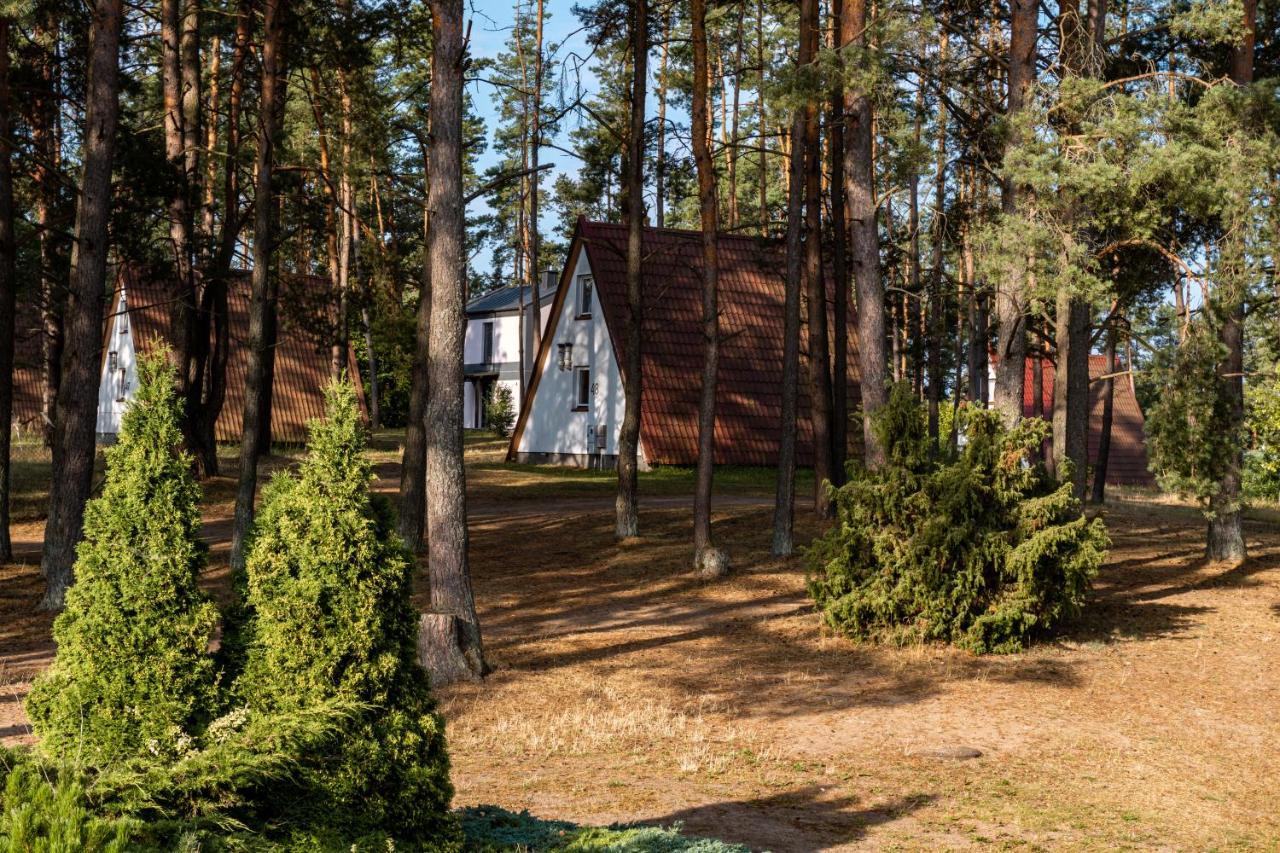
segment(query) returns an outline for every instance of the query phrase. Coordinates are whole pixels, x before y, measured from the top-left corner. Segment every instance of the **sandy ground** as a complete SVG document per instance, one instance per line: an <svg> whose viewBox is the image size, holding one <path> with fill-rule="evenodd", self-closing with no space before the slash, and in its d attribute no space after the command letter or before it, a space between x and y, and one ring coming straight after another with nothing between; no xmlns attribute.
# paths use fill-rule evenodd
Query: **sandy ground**
<svg viewBox="0 0 1280 853"><path fill-rule="evenodd" d="M581 822L681 822L687 830L777 851L860 849L1280 849L1280 534L1271 519L1248 523L1252 560L1236 570L1199 561L1203 524L1190 508L1135 501L1115 503L1105 511L1115 545L1084 617L1061 637L1015 657L978 658L944 648L878 648L852 645L823 631L804 594L804 560L777 561L767 556L770 510L763 498L735 497L719 507L715 535L735 558L734 576L720 584L699 584L687 575L689 524L685 498L669 495L646 505L639 542L614 544L609 498L566 495L510 503L486 493L472 507L472 567L492 676L484 683L442 689L459 805L488 803ZM20 701L29 680L51 657L48 616L37 612L39 523L14 530L19 562L0 577L0 736L12 744L28 738ZM226 505L214 505L206 531L215 544L210 588L225 588ZM806 537L817 528L802 518Z"/></svg>

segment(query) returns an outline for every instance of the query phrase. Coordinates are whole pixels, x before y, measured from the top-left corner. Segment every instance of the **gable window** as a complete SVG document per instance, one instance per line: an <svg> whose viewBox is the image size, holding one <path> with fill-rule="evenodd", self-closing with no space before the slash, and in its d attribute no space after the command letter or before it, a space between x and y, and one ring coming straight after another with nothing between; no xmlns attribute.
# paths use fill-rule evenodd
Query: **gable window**
<svg viewBox="0 0 1280 853"><path fill-rule="evenodd" d="M124 402L127 396L128 387L126 370L120 366L117 352L113 351L109 353L108 366L108 379L114 391L114 398L116 402Z"/></svg>
<svg viewBox="0 0 1280 853"><path fill-rule="evenodd" d="M590 403L591 391L591 381L589 368L584 367L576 369L575 378L575 410L580 411L584 411L588 409Z"/></svg>
<svg viewBox="0 0 1280 853"><path fill-rule="evenodd" d="M127 301L125 294L122 291L119 303L119 312L120 318L118 324L118 333L122 336L128 333L129 328L128 323L129 317Z"/></svg>
<svg viewBox="0 0 1280 853"><path fill-rule="evenodd" d="M588 318L592 315L594 282L592 276L586 275L579 277L579 281L577 315L578 319Z"/></svg>
<svg viewBox="0 0 1280 853"><path fill-rule="evenodd" d="M486 364L492 363L494 359L494 324L491 320L483 323L483 356L482 361Z"/></svg>
<svg viewBox="0 0 1280 853"><path fill-rule="evenodd" d="M570 343L560 343L557 349L557 361L558 369L562 371L567 371L573 368L573 345Z"/></svg>

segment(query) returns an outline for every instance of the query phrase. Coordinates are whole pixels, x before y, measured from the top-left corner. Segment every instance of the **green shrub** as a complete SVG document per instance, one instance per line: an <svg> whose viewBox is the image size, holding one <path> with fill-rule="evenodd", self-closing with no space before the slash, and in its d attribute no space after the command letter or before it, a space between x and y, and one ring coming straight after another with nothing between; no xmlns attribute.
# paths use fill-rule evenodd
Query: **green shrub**
<svg viewBox="0 0 1280 853"><path fill-rule="evenodd" d="M452 796L442 721L436 713L425 672L416 663L417 616L410 602L413 561L395 534L389 506L368 492L372 474L352 386L342 382L327 390L327 421L312 424L309 453L297 478L279 474L265 490L246 559L247 617L243 627L244 669L235 690L254 714L292 713L331 700L358 702L372 707L355 717L332 748L305 755L296 780L271 792L283 818L292 826L332 827L353 838L381 832L446 846L456 842L458 827L447 811Z"/></svg>
<svg viewBox="0 0 1280 853"><path fill-rule="evenodd" d="M962 444L954 456L932 452L923 411L904 387L896 387L874 423L890 462L880 471L860 473L835 492L836 522L809 550L809 591L831 627L853 638L898 642L947 641L979 653L1017 651L1035 634L1052 628L1078 612L1109 544L1103 522L1086 520L1067 480L1056 484L1039 465L1027 465L1027 450L1040 445L1047 428L1042 420L1025 421L1013 430L1005 430L994 412L971 408L961 413Z"/></svg>
<svg viewBox="0 0 1280 853"><path fill-rule="evenodd" d="M613 853L748 853L748 847L707 839L686 837L680 834L679 827L583 827L564 821L538 819L527 812L514 813L495 806L480 806L462 810L462 822L466 836L465 850L477 853L496 853L515 850L536 853L549 851L609 851Z"/></svg>
<svg viewBox="0 0 1280 853"><path fill-rule="evenodd" d="M164 759L182 752L214 713L217 678L209 647L217 622L216 610L197 585L198 577L206 562L206 549L199 537L199 489L192 476L189 456L178 451L180 406L173 391L173 375L162 353L140 363L141 382L135 399L125 413L118 443L107 450L106 482L101 495L87 503L84 521L84 539L78 548L74 584L67 592L66 609L55 620L53 632L59 651L50 669L36 680L26 705L44 752L95 766L142 754Z"/></svg>
<svg viewBox="0 0 1280 853"><path fill-rule="evenodd" d="M121 853L136 848L129 845L130 838L137 825L132 821L102 818L90 808L82 785L78 779L57 779L16 753L10 752L0 757L4 770L2 801L0 805L0 852L9 853L62 853L66 851L85 851L89 853Z"/></svg>
<svg viewBox="0 0 1280 853"><path fill-rule="evenodd" d="M516 415L512 390L507 385L500 383L494 383L487 389L484 405L485 419L493 433L502 439L508 437L514 424Z"/></svg>
<svg viewBox="0 0 1280 853"><path fill-rule="evenodd" d="M1250 438L1244 461L1244 488L1247 496L1273 502L1280 501L1280 380L1273 376L1250 377L1245 387L1246 395L1247 427Z"/></svg>

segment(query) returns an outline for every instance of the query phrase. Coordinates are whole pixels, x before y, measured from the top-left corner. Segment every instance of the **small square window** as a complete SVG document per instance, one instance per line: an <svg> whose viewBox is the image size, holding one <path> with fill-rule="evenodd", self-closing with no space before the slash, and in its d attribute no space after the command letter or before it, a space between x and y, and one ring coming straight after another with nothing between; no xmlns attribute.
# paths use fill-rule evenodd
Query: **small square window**
<svg viewBox="0 0 1280 853"><path fill-rule="evenodd" d="M579 280L578 318L586 318L592 316L594 282L592 276L581 276Z"/></svg>
<svg viewBox="0 0 1280 853"><path fill-rule="evenodd" d="M584 410L589 407L591 396L591 380L589 368L578 368L576 371L576 396L575 408L579 410Z"/></svg>

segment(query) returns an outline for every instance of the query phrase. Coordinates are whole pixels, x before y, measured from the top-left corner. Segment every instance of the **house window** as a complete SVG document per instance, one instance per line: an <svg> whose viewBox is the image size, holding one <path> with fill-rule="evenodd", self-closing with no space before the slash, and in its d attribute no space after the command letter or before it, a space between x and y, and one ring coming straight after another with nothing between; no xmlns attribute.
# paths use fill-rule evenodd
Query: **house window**
<svg viewBox="0 0 1280 853"><path fill-rule="evenodd" d="M575 410L584 411L588 409L590 403L591 391L590 369L585 367L576 369L575 382L576 391L575 400Z"/></svg>
<svg viewBox="0 0 1280 853"><path fill-rule="evenodd" d="M119 303L119 310L120 318L118 324L118 333L122 336L128 333L128 321L129 317L126 296L122 291Z"/></svg>
<svg viewBox="0 0 1280 853"><path fill-rule="evenodd" d="M558 368L562 371L567 371L573 368L573 345L570 343L563 343L558 345L557 353L558 355Z"/></svg>
<svg viewBox="0 0 1280 853"><path fill-rule="evenodd" d="M492 363L494 359L494 323L490 321L483 324L483 357L482 361L486 364Z"/></svg>
<svg viewBox="0 0 1280 853"><path fill-rule="evenodd" d="M592 315L593 301L593 292L594 284L592 276L579 276L579 283L578 318L588 318Z"/></svg>
<svg viewBox="0 0 1280 853"><path fill-rule="evenodd" d="M114 390L114 397L117 402L122 402L126 400L128 387L126 370L120 366L117 352L113 351L109 353L108 366L108 378Z"/></svg>

